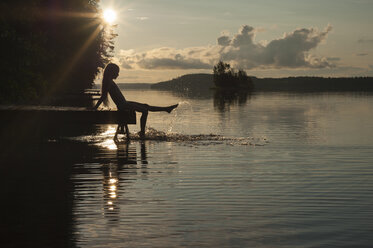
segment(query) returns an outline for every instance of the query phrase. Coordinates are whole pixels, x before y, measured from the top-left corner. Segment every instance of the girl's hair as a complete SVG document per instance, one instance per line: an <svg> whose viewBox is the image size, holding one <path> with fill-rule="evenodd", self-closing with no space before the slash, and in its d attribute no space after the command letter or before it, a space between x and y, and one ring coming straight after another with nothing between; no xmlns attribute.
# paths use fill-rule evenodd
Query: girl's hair
<svg viewBox="0 0 373 248"><path fill-rule="evenodd" d="M107 96L110 85L110 83L114 77L114 75L118 74L119 72L119 66L113 63L109 63L104 70L103 76L101 93L104 98L103 97L104 101L103 102L106 107L108 104L108 98Z"/></svg>

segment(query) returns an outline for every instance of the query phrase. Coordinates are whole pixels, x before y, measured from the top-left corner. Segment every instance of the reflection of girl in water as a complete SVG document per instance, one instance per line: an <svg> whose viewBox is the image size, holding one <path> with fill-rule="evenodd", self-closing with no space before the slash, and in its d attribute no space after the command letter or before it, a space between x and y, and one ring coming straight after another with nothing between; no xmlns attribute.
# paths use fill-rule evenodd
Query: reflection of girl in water
<svg viewBox="0 0 373 248"><path fill-rule="evenodd" d="M143 113L140 120L141 131L140 132L140 137L145 138L145 130L148 113L149 111L153 112L157 112L164 111L169 113L179 105L177 104L165 107L151 106L150 105L136 102L128 101L125 98L118 87L113 80L117 78L119 74L119 66L110 62L105 68L102 83L102 89L101 96L94 108L97 109L103 101L106 106L108 101L107 95L109 93L113 101L116 105L119 110L131 110Z"/></svg>

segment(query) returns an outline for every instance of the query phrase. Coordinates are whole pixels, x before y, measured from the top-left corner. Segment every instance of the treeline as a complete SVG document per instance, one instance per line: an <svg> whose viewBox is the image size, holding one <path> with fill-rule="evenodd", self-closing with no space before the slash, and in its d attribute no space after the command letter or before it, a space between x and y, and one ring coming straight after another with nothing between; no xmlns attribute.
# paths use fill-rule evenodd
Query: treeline
<svg viewBox="0 0 373 248"><path fill-rule="evenodd" d="M343 91L360 92L373 92L373 78L371 77L332 78L316 77L299 77L277 78L262 78L250 77L252 82L253 91L261 92L262 91L270 91L277 92L275 91L304 92L339 92ZM171 90L185 93L192 92L193 94L197 94L207 92L216 85L214 83L214 78L212 74L188 74L171 80L152 85L152 89Z"/></svg>
<svg viewBox="0 0 373 248"><path fill-rule="evenodd" d="M0 42L1 48L0 73L1 77L0 90L0 103L16 103L39 102L49 96L68 91L81 91L92 86L95 77L99 71L108 61L112 55L114 34L109 26L103 24L98 4L99 0L10 0L0 0Z"/></svg>
<svg viewBox="0 0 373 248"><path fill-rule="evenodd" d="M172 79L168 81L165 81L154 84L150 87L153 89L157 89L172 90L181 91L185 90L185 91L196 88L197 89L202 89L209 88L213 87L213 76L210 74L204 74L200 73L202 74L189 74L185 75Z"/></svg>
<svg viewBox="0 0 373 248"><path fill-rule="evenodd" d="M178 77L168 81L161 82L151 85L151 89L160 90L165 90L175 92L173 93L184 95L182 96L194 97L198 98L202 96L211 95L210 88L214 87L213 80L213 74L205 74L199 73L201 74L189 74Z"/></svg>

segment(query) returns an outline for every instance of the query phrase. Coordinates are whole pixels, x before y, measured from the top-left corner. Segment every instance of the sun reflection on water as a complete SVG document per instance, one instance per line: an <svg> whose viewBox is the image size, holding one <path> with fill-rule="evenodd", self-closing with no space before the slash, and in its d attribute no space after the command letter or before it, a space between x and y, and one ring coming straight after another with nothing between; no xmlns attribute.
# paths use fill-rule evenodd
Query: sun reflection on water
<svg viewBox="0 0 373 248"><path fill-rule="evenodd" d="M119 182L117 173L115 173L115 169L110 166L108 166L108 172L107 176L104 177L104 183L103 181L104 186L105 200L105 205L104 209L109 212L105 213L111 215L111 214L117 211L119 211L119 207L117 203L118 199L118 182Z"/></svg>
<svg viewBox="0 0 373 248"><path fill-rule="evenodd" d="M103 132L98 135L103 138L103 141L100 143L98 144L102 147L111 150L117 150L117 146L114 141L113 138L114 135L116 131L116 127L111 125L107 127L107 129Z"/></svg>
<svg viewBox="0 0 373 248"><path fill-rule="evenodd" d="M106 130L99 135L103 136L109 136L114 135L116 131L116 127L112 125L108 126Z"/></svg>
<svg viewBox="0 0 373 248"><path fill-rule="evenodd" d="M117 150L117 147L115 143L112 139L107 139L109 140L106 140L100 144L101 146L110 150Z"/></svg>

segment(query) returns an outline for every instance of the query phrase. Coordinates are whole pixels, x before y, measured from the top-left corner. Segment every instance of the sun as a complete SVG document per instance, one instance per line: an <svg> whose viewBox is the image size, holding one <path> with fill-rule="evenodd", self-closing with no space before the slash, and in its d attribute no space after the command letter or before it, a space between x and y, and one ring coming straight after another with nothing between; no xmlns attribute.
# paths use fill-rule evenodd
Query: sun
<svg viewBox="0 0 373 248"><path fill-rule="evenodd" d="M116 20L117 16L116 12L112 9L106 9L103 13L103 17L106 22L110 24L114 24L112 23Z"/></svg>

